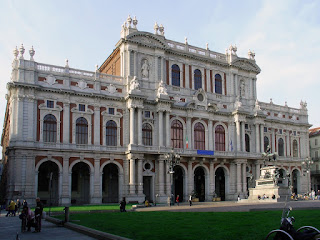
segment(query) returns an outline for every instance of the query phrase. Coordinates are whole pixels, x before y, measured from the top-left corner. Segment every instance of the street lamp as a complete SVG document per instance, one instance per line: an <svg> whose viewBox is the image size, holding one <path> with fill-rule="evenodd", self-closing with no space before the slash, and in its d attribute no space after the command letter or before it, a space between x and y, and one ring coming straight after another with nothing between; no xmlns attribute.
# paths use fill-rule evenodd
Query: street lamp
<svg viewBox="0 0 320 240"><path fill-rule="evenodd" d="M180 163L180 155L176 153L175 154L173 148L170 153L163 154L166 162L168 166L168 173L170 174L171 188L171 195L170 197L171 201L170 205L174 205L174 200L173 185L173 181L174 167Z"/></svg>
<svg viewBox="0 0 320 240"><path fill-rule="evenodd" d="M309 180L310 176L310 171L311 167L314 162L308 157L306 159L302 161L302 165L304 169L307 173L307 177L308 183L307 190L309 194L310 190L309 188L310 186Z"/></svg>

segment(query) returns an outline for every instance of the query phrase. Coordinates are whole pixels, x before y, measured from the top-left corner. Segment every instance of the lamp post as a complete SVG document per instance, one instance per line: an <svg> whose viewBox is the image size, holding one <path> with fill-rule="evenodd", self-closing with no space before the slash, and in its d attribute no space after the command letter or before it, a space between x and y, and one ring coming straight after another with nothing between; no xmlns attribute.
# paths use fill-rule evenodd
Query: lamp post
<svg viewBox="0 0 320 240"><path fill-rule="evenodd" d="M173 181L174 167L180 163L180 155L174 152L173 148L170 153L167 153L164 155L165 161L168 165L168 173L170 174L171 188L171 194L170 198L171 200L170 205L174 205L174 200L173 185Z"/></svg>
<svg viewBox="0 0 320 240"><path fill-rule="evenodd" d="M314 162L308 157L306 159L302 161L302 166L306 172L307 174L307 182L308 186L307 187L307 191L309 194L310 190L310 185L309 181L310 175L310 171L311 167Z"/></svg>

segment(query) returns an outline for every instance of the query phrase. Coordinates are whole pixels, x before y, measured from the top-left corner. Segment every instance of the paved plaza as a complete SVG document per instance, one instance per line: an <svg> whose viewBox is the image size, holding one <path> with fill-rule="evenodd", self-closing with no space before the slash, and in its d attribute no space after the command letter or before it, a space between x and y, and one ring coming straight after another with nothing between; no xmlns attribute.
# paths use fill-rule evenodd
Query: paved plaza
<svg viewBox="0 0 320 240"><path fill-rule="evenodd" d="M43 219L42 230L40 233L33 233L31 232L21 233L20 228L21 220L17 217L5 217L5 213L2 211L0 218L0 240L15 240L18 232L18 236L20 240L53 240L57 239L80 240L91 240L96 239L83 234L82 234L64 227L58 226ZM262 201L257 203L240 203L227 201L225 202L211 202L195 203L191 206L187 203L181 203L180 206L169 206L161 205L144 208L138 208L134 211L154 211L193 212L237 212L269 210L283 209L285 202L274 203L270 203ZM286 204L292 207L293 211L299 209L320 209L320 200L310 201L292 201Z"/></svg>

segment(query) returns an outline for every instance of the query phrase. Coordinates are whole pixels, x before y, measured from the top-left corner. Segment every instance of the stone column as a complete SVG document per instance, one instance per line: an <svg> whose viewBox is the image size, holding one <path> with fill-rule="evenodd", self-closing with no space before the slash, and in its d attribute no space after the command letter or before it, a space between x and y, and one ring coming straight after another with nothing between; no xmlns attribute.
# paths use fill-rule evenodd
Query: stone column
<svg viewBox="0 0 320 240"><path fill-rule="evenodd" d="M215 180L214 165L213 160L210 160L210 165L209 169L210 173L210 190L209 194L212 195L215 190Z"/></svg>
<svg viewBox="0 0 320 240"><path fill-rule="evenodd" d="M134 51L134 76L137 76L139 63L138 62L138 58L137 53L138 52Z"/></svg>
<svg viewBox="0 0 320 240"><path fill-rule="evenodd" d="M241 184L242 186L241 181L241 163L239 162L236 163L237 167L237 193L238 195L241 191Z"/></svg>
<svg viewBox="0 0 320 240"><path fill-rule="evenodd" d="M137 116L138 125L137 123L138 129L137 128L138 135L138 145L142 145L142 109L140 108L138 108L138 118Z"/></svg>
<svg viewBox="0 0 320 240"><path fill-rule="evenodd" d="M166 171L166 192L167 196L170 196L171 194L171 174L168 173L169 167L168 163L166 163L166 169L165 167Z"/></svg>
<svg viewBox="0 0 320 240"><path fill-rule="evenodd" d="M246 163L243 163L242 166L242 190L245 196L247 193L247 189L246 174Z"/></svg>
<svg viewBox="0 0 320 240"><path fill-rule="evenodd" d="M259 129L259 124L256 124L255 127L256 142L256 153L260 153L259 148L260 150L260 144Z"/></svg>
<svg viewBox="0 0 320 240"><path fill-rule="evenodd" d="M264 152L264 126L262 123L260 126L260 149L261 153Z"/></svg>
<svg viewBox="0 0 320 240"><path fill-rule="evenodd" d="M242 147L242 151L245 152L246 151L245 142L245 122L241 122L241 133L242 137L241 135L242 141L242 145L241 143Z"/></svg>
<svg viewBox="0 0 320 240"><path fill-rule="evenodd" d="M276 152L276 147L275 134L275 130L276 129L272 128L272 138L270 146L273 146L271 147L272 151L272 152Z"/></svg>
<svg viewBox="0 0 320 240"><path fill-rule="evenodd" d="M143 171L142 162L143 160L142 159L138 159L138 195L142 195L143 193L143 178L142 169Z"/></svg>
<svg viewBox="0 0 320 240"><path fill-rule="evenodd" d="M240 131L241 133L240 125L240 121L236 121L236 133L237 137L236 135L237 139L237 150L238 152L241 151L241 144Z"/></svg>
<svg viewBox="0 0 320 240"><path fill-rule="evenodd" d="M192 160L189 160L188 163L188 193L191 194L194 189L194 181L193 177L192 164Z"/></svg>
<svg viewBox="0 0 320 240"><path fill-rule="evenodd" d="M92 203L95 203L100 204L102 201L102 187L100 184L100 158L98 157L97 156L94 160L94 173L93 180L94 178L93 190Z"/></svg>
<svg viewBox="0 0 320 240"><path fill-rule="evenodd" d="M166 147L170 147L171 138L170 125L170 112L166 111L165 119L166 129Z"/></svg>
<svg viewBox="0 0 320 240"><path fill-rule="evenodd" d="M255 178L256 180L260 178L260 162L256 162L255 165L256 174Z"/></svg>
<svg viewBox="0 0 320 240"><path fill-rule="evenodd" d="M164 194L164 160L160 159L159 162L159 192L160 196L163 196Z"/></svg>
<svg viewBox="0 0 320 240"><path fill-rule="evenodd" d="M94 145L100 145L100 133L101 135L100 128L100 108L99 106L95 106L94 109Z"/></svg>
<svg viewBox="0 0 320 240"><path fill-rule="evenodd" d="M187 117L187 132L189 149L193 149L192 133L191 120L191 118L189 117Z"/></svg>
<svg viewBox="0 0 320 240"><path fill-rule="evenodd" d="M129 181L130 191L130 195L134 195L136 193L135 184L136 184L135 179L135 159L130 159L130 176Z"/></svg>
<svg viewBox="0 0 320 240"><path fill-rule="evenodd" d="M63 162L62 177L62 188L61 201L61 205L68 204L72 203L71 202L71 197L69 187L71 184L70 180L69 182L70 177L69 168L69 155L65 155L63 158Z"/></svg>
<svg viewBox="0 0 320 240"><path fill-rule="evenodd" d="M73 121L71 120L70 119L70 104L68 103L64 103L63 108L63 143L65 144L69 144L70 142L70 121Z"/></svg>
<svg viewBox="0 0 320 240"><path fill-rule="evenodd" d="M209 134L208 138L209 142L208 150L214 150L215 148L213 140L213 125L212 120L209 120L208 129L208 136Z"/></svg>
<svg viewBox="0 0 320 240"><path fill-rule="evenodd" d="M159 132L159 147L163 147L163 111L158 110L160 111L158 112L159 118L159 124L158 128Z"/></svg>
<svg viewBox="0 0 320 240"><path fill-rule="evenodd" d="M134 145L135 143L134 139L135 131L135 119L134 121L135 113L135 109L131 107L130 110L130 130L129 128L130 134L130 144Z"/></svg>

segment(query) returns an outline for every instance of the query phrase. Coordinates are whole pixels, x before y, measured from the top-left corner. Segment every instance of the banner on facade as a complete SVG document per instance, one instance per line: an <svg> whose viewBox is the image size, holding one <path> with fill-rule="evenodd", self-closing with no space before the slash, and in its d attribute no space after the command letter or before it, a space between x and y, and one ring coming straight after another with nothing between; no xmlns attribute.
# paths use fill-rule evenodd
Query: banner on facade
<svg viewBox="0 0 320 240"><path fill-rule="evenodd" d="M214 155L214 151L204 150L197 150L197 154L200 155Z"/></svg>

